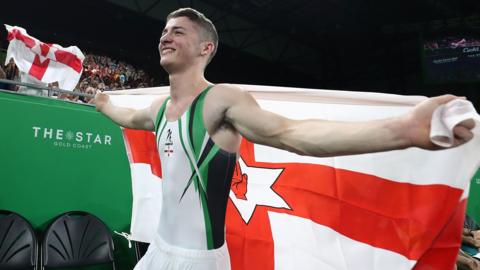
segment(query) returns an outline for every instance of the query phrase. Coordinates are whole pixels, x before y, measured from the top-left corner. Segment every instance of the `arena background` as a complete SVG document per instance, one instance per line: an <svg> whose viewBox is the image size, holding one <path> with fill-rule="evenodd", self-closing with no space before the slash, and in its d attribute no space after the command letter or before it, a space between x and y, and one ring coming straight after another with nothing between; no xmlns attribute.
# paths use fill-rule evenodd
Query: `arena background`
<svg viewBox="0 0 480 270"><path fill-rule="evenodd" d="M239 1L204 0L176 1L167 0L77 1L9 1L1 4L0 23L24 27L33 36L45 42L57 43L63 46L76 45L84 51L124 60L144 69L155 78L155 85L167 85L167 75L159 66L157 46L166 14L179 7L190 6L199 9L214 21L220 33L220 45L218 53L208 68L206 74L207 78L213 82L227 82L248 84L394 93L405 95L423 95L430 96L447 93L466 96L480 109L480 80L451 80L446 82L440 78L426 79L424 46L426 41L455 36L474 38L480 38L480 2L472 0L449 1L445 0L389 1L370 0L360 1L255 0ZM123 209L122 215L129 215L128 197L122 202L122 194L129 191L128 179L115 179L123 184L101 183L103 189L114 188L116 199L123 204L116 206ZM125 242L121 238L115 237L124 270L131 265ZM31 209L25 214L34 217L43 214L52 216L55 209L41 210L32 208L27 202L23 202L17 209ZM13 194L0 193L0 208L19 199ZM93 109L78 110L74 105L59 105L72 112L71 119L80 111L92 115ZM5 28L0 27L0 49L6 49L8 45ZM2 107L2 115L14 115L18 106ZM33 97L22 97L14 102L28 105L36 102ZM38 101L38 109L54 103L57 107L61 101ZM1 96L3 102L12 101L18 97ZM16 134L4 132L2 141L10 138ZM30 190L45 188L45 183L38 183ZM52 162L44 159L39 165L49 166ZM478 209L469 204L469 211L479 213ZM48 202L52 207L59 202L50 198ZM129 166L122 155L121 166ZM125 153L123 149L114 149L115 153ZM478 172L473 183L479 185ZM480 65L472 67L480 73ZM126 231L126 224L117 225ZM458 65L457 70L468 67ZM3 161L8 158L4 150ZM79 164L78 171L85 170ZM42 195L38 193L38 200L42 200ZM92 202L88 207L96 208ZM46 224L34 224L40 227Z"/></svg>
<svg viewBox="0 0 480 270"><path fill-rule="evenodd" d="M157 46L165 15L172 10L181 6L191 6L201 10L214 21L219 31L221 44L217 55L207 70L207 77L214 82L228 82L252 84L291 86L314 88L386 92L408 95L433 95L449 92L469 97L478 107L479 93L479 81L439 83L427 83L424 79L422 60L423 43L425 39L446 37L452 35L478 35L480 27L480 2L472 0L449 1L445 0L391 1L368 0L364 1L319 1L297 0L280 1L267 0L229 1L215 0L191 1L150 0L67 1L52 0L48 1L5 1L0 12L0 22L24 27L32 35L43 41L66 45L75 44L85 51L90 51L126 60L149 71L157 80L158 84L167 84L166 73L159 67ZM1 28L0 32L2 49L7 46L5 29Z"/></svg>

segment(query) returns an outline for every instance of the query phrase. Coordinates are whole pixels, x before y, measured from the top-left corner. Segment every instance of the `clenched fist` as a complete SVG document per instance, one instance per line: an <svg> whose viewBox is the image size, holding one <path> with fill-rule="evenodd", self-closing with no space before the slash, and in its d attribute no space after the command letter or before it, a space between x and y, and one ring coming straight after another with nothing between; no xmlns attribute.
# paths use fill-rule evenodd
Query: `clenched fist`
<svg viewBox="0 0 480 270"><path fill-rule="evenodd" d="M109 96L106 94L98 90L97 91L95 95L94 103L97 111L102 111L103 107L107 104L108 104L109 100Z"/></svg>

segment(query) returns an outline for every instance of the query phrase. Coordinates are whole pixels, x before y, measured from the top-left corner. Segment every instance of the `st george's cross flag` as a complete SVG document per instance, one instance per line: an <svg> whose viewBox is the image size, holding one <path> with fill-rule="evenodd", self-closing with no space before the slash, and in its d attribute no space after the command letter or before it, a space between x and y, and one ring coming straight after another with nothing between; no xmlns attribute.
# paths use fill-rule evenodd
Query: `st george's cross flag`
<svg viewBox="0 0 480 270"><path fill-rule="evenodd" d="M61 45L45 43L29 35L24 28L15 26L5 25L8 34L6 39L10 42L8 47L5 65L13 58L20 71L33 78L44 83L49 83L58 82L60 89L69 90L73 90L77 84L80 78L83 69L82 64L85 57L78 47L72 46L64 49ZM33 81L22 78L22 80Z"/></svg>
<svg viewBox="0 0 480 270"><path fill-rule="evenodd" d="M325 158L313 158L243 141L232 181L227 211L226 236L233 270L356 269L453 269L459 246L470 179L480 164L478 153L480 141L477 127L476 136L469 143L456 148L439 151L429 151L416 148L378 153ZM384 94L252 86L242 86L254 95L262 108L295 119L316 118L341 121L364 121L396 116L406 112L425 98ZM161 169L153 133L124 129L124 135L132 170L133 206L131 231L134 240L150 242L156 229L161 202ZM446 121L434 125L434 130L443 125L450 128L461 120L459 116L476 119L478 124L479 117L470 104L469 112L464 108L444 106L435 114ZM116 95L111 99L120 106L147 107L155 95ZM145 90L149 93L168 94L168 88ZM449 141L443 138L440 143Z"/></svg>

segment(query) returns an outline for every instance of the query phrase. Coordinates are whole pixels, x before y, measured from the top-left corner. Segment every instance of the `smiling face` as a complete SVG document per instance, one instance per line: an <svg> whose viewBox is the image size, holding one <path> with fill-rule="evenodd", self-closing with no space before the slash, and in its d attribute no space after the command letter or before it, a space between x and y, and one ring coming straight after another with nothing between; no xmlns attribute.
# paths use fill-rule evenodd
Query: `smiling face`
<svg viewBox="0 0 480 270"><path fill-rule="evenodd" d="M161 66L169 73L175 72L184 68L204 63L208 58L210 42L202 41L200 35L201 31L197 25L186 17L179 17L168 20L162 34L159 45L160 61Z"/></svg>

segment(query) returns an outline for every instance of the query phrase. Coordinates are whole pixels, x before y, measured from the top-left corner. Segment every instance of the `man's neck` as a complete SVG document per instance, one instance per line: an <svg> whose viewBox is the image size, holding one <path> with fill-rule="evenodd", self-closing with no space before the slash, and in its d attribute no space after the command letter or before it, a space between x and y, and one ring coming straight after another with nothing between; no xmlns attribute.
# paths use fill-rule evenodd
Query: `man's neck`
<svg viewBox="0 0 480 270"><path fill-rule="evenodd" d="M193 70L188 70L181 73L169 74L170 88L170 95L173 103L183 103L189 100L193 100L199 93L207 87L210 83L204 78L203 73L197 72Z"/></svg>

